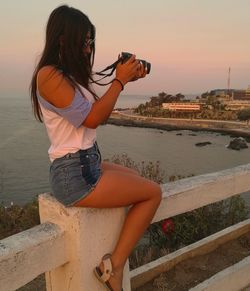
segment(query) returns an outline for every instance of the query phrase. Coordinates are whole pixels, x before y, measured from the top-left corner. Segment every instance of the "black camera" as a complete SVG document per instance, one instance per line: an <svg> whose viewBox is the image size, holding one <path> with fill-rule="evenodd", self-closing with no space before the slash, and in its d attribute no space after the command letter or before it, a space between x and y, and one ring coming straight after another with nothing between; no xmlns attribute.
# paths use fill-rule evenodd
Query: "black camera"
<svg viewBox="0 0 250 291"><path fill-rule="evenodd" d="M126 52L122 52L120 58L110 65L101 71L99 72L94 73L99 76L101 76L103 77L93 82L101 86L105 86L111 83L112 81L109 82L104 84L98 82L106 78L111 76L116 68L117 64L121 62L121 63L125 63L132 55L131 53ZM147 71L147 74L149 74L151 69L151 64L144 60L137 59L144 67ZM104 73L108 71L110 72L106 73Z"/></svg>
<svg viewBox="0 0 250 291"><path fill-rule="evenodd" d="M131 53L126 52L122 52L121 55L120 60L123 62L121 63L125 63L132 55ZM139 62L140 60L141 65L142 63L145 69L146 67L147 73L148 74L149 74L151 69L151 64L148 62L147 61L138 59Z"/></svg>

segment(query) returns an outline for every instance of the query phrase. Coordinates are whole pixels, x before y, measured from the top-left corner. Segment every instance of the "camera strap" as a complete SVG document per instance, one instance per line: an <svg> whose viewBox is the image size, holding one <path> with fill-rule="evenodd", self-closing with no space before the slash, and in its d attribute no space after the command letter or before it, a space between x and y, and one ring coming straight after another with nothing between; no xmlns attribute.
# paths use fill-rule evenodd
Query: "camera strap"
<svg viewBox="0 0 250 291"><path fill-rule="evenodd" d="M113 82L111 81L109 82L104 84L100 83L98 83L96 82L98 82L106 78L111 76L116 68L117 64L121 61L121 58L118 59L118 60L101 71L99 72L95 72L95 75L102 76L103 76L103 77L93 82L97 83L99 85L104 86L108 85L109 84ZM103 73L109 70L112 70L108 73Z"/></svg>
<svg viewBox="0 0 250 291"><path fill-rule="evenodd" d="M120 61L120 59L117 60L117 61L107 67L101 71L100 72L96 72L95 74L101 76L111 76L113 73L117 65ZM107 71L110 70L112 71L109 73L105 73L103 72Z"/></svg>

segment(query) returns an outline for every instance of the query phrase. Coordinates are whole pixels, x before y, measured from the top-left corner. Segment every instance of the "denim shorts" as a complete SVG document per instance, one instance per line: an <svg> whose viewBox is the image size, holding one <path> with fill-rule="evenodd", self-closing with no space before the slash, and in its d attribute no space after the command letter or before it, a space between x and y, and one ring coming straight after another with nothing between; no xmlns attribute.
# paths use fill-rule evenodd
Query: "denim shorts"
<svg viewBox="0 0 250 291"><path fill-rule="evenodd" d="M91 148L84 150L80 150L75 153L69 153L62 157L55 159L52 163L50 167L50 182L53 196L60 202L66 206L73 206L77 202L81 200L89 194L95 187L99 180L101 176L101 154L98 147L97 142Z"/></svg>

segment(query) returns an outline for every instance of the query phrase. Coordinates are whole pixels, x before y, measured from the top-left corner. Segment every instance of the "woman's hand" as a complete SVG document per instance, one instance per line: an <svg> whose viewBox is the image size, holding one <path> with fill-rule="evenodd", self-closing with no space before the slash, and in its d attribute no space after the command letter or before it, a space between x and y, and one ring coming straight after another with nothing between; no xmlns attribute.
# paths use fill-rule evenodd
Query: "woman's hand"
<svg viewBox="0 0 250 291"><path fill-rule="evenodd" d="M147 72L144 67L140 62L141 61L136 60L136 56L134 55L133 55L124 63L119 63L116 68L116 78L120 80L124 85L128 82L137 80L137 79L145 77Z"/></svg>
<svg viewBox="0 0 250 291"><path fill-rule="evenodd" d="M137 73L135 77L131 80L129 81L135 81L141 78L144 78L147 74L147 68L145 67L144 66L142 62L139 62L139 68L137 68Z"/></svg>

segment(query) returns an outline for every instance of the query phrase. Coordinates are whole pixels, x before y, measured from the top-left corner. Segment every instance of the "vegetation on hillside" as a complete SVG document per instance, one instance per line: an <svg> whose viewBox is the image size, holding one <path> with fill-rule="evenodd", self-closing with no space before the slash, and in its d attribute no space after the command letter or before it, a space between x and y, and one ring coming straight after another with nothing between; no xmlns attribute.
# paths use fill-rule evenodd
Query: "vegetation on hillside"
<svg viewBox="0 0 250 291"><path fill-rule="evenodd" d="M245 108L247 109L244 109L240 111L239 111L237 115L239 120L244 121L249 121L250 119L250 108Z"/></svg>
<svg viewBox="0 0 250 291"><path fill-rule="evenodd" d="M0 205L0 239L7 237L30 228L40 223L38 205L38 201L36 197L32 202L30 202L23 206L16 205L12 205L8 207L4 206L2 202Z"/></svg>
<svg viewBox="0 0 250 291"><path fill-rule="evenodd" d="M217 96L210 92L203 93L200 98L198 95L195 100L203 104L200 112L171 111L166 109L163 109L162 105L163 103L184 102L189 103L191 100L187 100L183 94L179 93L175 95L172 95L165 92L161 92L156 96L151 97L149 101L144 104L140 104L134 111L138 114L145 116L154 117L177 118L213 119L220 120L237 120L238 118L237 112L229 110L225 110L225 105L219 100Z"/></svg>

